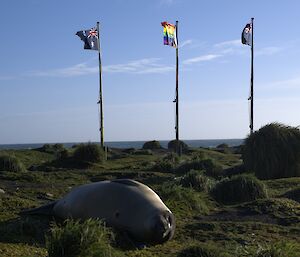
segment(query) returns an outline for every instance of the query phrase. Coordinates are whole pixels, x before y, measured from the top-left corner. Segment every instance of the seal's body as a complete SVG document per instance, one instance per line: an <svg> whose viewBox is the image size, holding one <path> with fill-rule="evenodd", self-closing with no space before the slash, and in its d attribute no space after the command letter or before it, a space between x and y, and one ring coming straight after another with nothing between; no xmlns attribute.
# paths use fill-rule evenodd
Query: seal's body
<svg viewBox="0 0 300 257"><path fill-rule="evenodd" d="M74 189L64 197L53 204L49 205L52 209L52 214L57 217L64 219L68 218L81 219L96 218L103 219L109 225L122 230L126 231L139 242L150 243L162 243L172 238L175 228L175 220L173 215L155 192L144 184L133 180L123 179L117 180L105 181L88 184L80 186ZM35 212L38 213L38 207ZM30 212L33 214L34 210Z"/></svg>

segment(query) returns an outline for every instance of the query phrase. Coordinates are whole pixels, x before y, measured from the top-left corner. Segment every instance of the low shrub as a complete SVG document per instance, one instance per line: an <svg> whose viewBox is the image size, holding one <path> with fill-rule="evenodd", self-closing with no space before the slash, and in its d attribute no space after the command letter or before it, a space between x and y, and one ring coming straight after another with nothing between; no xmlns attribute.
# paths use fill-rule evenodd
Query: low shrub
<svg viewBox="0 0 300 257"><path fill-rule="evenodd" d="M201 245L192 245L194 246L190 246L181 251L177 256L180 257L225 257L229 256L220 249L211 246Z"/></svg>
<svg viewBox="0 0 300 257"><path fill-rule="evenodd" d="M88 144L80 144L75 150L73 154L73 158L76 159L74 160L80 163L95 163L104 160L104 154L99 145L91 143L86 143Z"/></svg>
<svg viewBox="0 0 300 257"><path fill-rule="evenodd" d="M214 181L203 174L203 172L200 172L195 170L191 170L185 175L181 178L180 183L182 186L186 187L190 187L196 190L201 192L202 191L206 192L210 191L214 184Z"/></svg>
<svg viewBox="0 0 300 257"><path fill-rule="evenodd" d="M89 219L82 223L78 222L80 221L66 220L63 225L53 224L50 230L50 234L46 238L46 245L48 252L49 257L94 257L92 256L107 257L116 256L113 249L110 244L113 240L113 236L112 232L105 227L103 223L98 220Z"/></svg>
<svg viewBox="0 0 300 257"><path fill-rule="evenodd" d="M224 179L218 183L216 185L212 191L213 197L219 202L225 204L233 204L246 202L253 201L257 199L266 198L267 196L266 190L264 184L255 177L250 175L242 174L244 175L236 175L229 179Z"/></svg>
<svg viewBox="0 0 300 257"><path fill-rule="evenodd" d="M0 171L5 171L20 172L25 171L25 168L23 164L18 158L13 155L9 155L3 154L5 155L0 155Z"/></svg>
<svg viewBox="0 0 300 257"><path fill-rule="evenodd" d="M154 141L149 141L144 143L142 149L150 149L148 150L162 149L162 146L161 146L159 141L153 140Z"/></svg>

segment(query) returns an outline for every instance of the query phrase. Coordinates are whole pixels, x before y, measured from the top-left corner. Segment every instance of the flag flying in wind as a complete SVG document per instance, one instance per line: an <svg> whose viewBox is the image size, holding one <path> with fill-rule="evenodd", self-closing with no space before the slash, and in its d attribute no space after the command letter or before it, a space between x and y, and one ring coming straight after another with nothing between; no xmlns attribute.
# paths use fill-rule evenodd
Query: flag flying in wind
<svg viewBox="0 0 300 257"><path fill-rule="evenodd" d="M98 45L98 37L99 39L97 28L91 28L93 29L79 31L76 33L77 37L78 35L83 42L84 40L84 49L97 50L99 50Z"/></svg>
<svg viewBox="0 0 300 257"><path fill-rule="evenodd" d="M167 22L162 22L161 24L163 27L164 41L164 45L168 45L176 48L177 46L177 39L176 30L176 26Z"/></svg>
<svg viewBox="0 0 300 257"><path fill-rule="evenodd" d="M245 27L242 32L241 39L242 44L248 45L251 46L252 44L252 25L251 23L247 23Z"/></svg>

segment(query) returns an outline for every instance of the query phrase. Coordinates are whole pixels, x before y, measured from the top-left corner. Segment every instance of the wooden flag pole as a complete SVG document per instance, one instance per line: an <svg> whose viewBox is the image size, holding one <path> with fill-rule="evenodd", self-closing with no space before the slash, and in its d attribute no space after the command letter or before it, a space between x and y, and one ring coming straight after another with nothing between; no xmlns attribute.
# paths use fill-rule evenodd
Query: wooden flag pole
<svg viewBox="0 0 300 257"><path fill-rule="evenodd" d="M178 142L179 138L179 104L178 87L178 70L179 72L178 65L179 65L178 60L178 21L176 21L176 39L177 43L176 50L176 128L175 126L176 132L176 139Z"/></svg>
<svg viewBox="0 0 300 257"><path fill-rule="evenodd" d="M104 149L104 136L103 117L103 109L102 90L102 65L101 60L100 41L100 37L99 22L97 22L98 41L98 47L99 65L99 100L97 103L99 104L100 120L100 140L101 148Z"/></svg>
<svg viewBox="0 0 300 257"><path fill-rule="evenodd" d="M253 70L254 52L254 42L253 38L254 34L254 23L253 25L254 18L251 18L251 30L252 35L251 48L251 81L250 98L251 102L250 109L250 134L254 133L253 132L253 126L254 114L253 105L254 97L253 99L254 94L253 79Z"/></svg>

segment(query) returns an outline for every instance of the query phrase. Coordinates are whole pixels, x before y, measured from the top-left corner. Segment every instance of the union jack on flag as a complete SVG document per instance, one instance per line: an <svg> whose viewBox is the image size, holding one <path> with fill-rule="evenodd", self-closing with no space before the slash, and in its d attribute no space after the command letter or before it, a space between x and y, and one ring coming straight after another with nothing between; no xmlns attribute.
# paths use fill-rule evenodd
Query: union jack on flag
<svg viewBox="0 0 300 257"><path fill-rule="evenodd" d="M78 35L83 42L84 40L84 49L97 50L99 50L98 41L98 37L99 39L97 28L90 28L92 29L79 31L76 33L77 37Z"/></svg>

